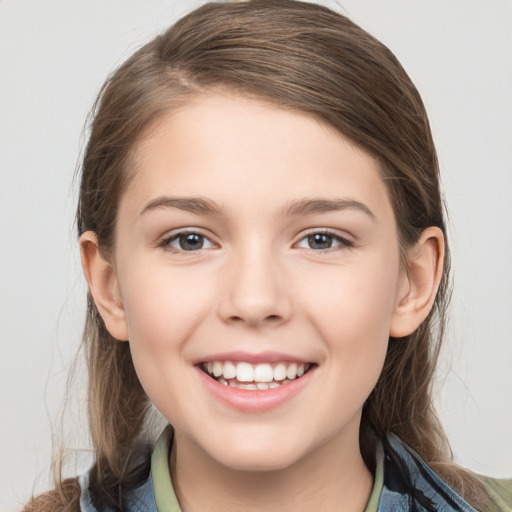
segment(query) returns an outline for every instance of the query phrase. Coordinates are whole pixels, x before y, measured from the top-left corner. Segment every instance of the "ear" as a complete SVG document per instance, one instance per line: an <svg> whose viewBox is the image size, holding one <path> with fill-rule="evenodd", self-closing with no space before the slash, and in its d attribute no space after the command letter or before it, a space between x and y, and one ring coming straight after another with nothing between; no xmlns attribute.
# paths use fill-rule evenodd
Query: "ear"
<svg viewBox="0 0 512 512"><path fill-rule="evenodd" d="M398 338L412 334L419 326L427 316L432 308L443 272L444 254L444 237L442 231L436 227L429 227L423 231L417 243L408 250L408 258L407 267L402 273L398 288L398 292L390 326L390 336Z"/></svg>
<svg viewBox="0 0 512 512"><path fill-rule="evenodd" d="M128 341L128 333L125 312L121 298L117 278L114 267L102 257L99 246L96 234L90 230L81 235L80 240L80 244L81 260L84 273L97 308L110 334L115 338L121 341Z"/></svg>

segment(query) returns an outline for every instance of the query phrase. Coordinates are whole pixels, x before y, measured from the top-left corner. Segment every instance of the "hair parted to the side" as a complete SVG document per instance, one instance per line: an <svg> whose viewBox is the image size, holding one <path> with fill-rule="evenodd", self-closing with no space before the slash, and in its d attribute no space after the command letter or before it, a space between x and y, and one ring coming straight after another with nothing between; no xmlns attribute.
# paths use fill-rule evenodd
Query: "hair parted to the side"
<svg viewBox="0 0 512 512"><path fill-rule="evenodd" d="M424 229L433 225L446 232L439 182L437 157L427 117L420 95L391 51L347 18L322 6L294 0L254 0L245 2L209 3L190 13L138 51L108 78L95 105L90 135L83 162L77 221L79 235L88 230L96 232L104 257L111 258L115 250L117 205L130 176L130 157L135 146L154 121L195 94L222 89L261 98L285 108L305 112L326 123L381 161L381 172L393 205L402 250L415 243ZM405 338L390 339L384 370L364 407L360 435L361 451L366 461L370 461L374 437L394 432L469 501L477 505L485 496L475 477L453 464L448 444L433 407L432 380L444 331L449 293L449 254L446 248L444 272L433 310L417 331ZM95 501L123 511L123 493L146 479L149 469L145 448L137 449L144 434L149 402L139 382L131 360L129 344L116 341L109 335L90 295L84 337L89 367L89 423L97 460L91 475L91 495ZM68 484L58 485L59 506L50 510L76 510L77 490Z"/></svg>

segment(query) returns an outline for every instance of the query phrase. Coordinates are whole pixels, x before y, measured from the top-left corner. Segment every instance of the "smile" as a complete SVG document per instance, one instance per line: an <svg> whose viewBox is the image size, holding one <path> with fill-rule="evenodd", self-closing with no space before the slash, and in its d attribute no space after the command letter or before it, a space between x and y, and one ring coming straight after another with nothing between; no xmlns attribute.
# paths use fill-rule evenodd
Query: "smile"
<svg viewBox="0 0 512 512"><path fill-rule="evenodd" d="M202 363L201 367L204 372L222 385L243 390L264 390L275 389L290 383L303 376L312 366L308 363L285 362L252 364L248 362L216 361L210 361Z"/></svg>

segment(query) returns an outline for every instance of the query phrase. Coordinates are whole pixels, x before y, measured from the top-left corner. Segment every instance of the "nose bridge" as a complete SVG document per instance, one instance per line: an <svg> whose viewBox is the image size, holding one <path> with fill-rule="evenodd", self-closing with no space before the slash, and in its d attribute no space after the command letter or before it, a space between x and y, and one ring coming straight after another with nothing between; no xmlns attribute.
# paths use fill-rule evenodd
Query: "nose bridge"
<svg viewBox="0 0 512 512"><path fill-rule="evenodd" d="M257 326L263 323L280 323L286 321L290 314L291 306L285 283L285 277L279 256L274 249L270 240L263 236L259 236L245 241L238 247L234 249L231 256L226 263L229 267L228 278L221 306L221 314L224 320L243 322L252 326Z"/></svg>

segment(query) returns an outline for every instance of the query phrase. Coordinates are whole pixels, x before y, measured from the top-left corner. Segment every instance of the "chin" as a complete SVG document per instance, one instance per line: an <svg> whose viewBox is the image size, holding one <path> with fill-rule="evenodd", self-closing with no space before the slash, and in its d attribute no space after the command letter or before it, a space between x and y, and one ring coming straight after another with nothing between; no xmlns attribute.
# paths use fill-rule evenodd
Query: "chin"
<svg viewBox="0 0 512 512"><path fill-rule="evenodd" d="M222 460L216 460L221 464L228 468L238 471L251 472L266 472L281 471L294 465L299 459L296 454L282 453L277 452L270 455L267 451L256 453L252 450L249 454L247 450L243 452L237 452L233 451L228 457L223 457Z"/></svg>
<svg viewBox="0 0 512 512"><path fill-rule="evenodd" d="M305 439L299 440L291 436L286 437L286 435L266 432L258 435L245 435L238 439L236 435L228 436L229 443L216 444L209 449L205 447L213 459L225 467L240 471L257 472L282 470L293 465L306 456L305 448L308 444Z"/></svg>

